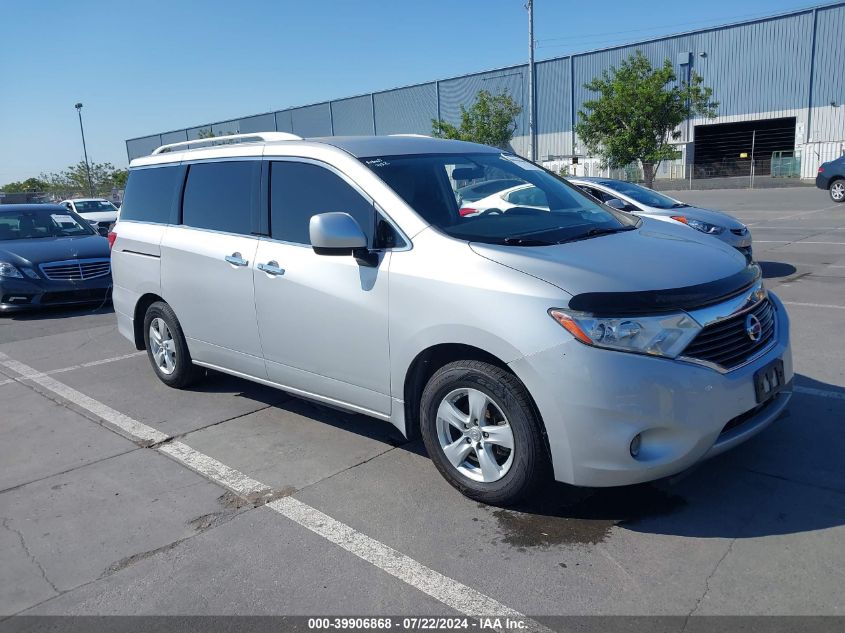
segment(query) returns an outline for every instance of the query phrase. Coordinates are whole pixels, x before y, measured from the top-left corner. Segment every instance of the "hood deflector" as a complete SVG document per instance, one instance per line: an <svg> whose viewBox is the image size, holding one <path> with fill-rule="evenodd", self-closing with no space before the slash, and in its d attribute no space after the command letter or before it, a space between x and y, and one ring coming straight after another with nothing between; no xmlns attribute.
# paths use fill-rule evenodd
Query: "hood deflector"
<svg viewBox="0 0 845 633"><path fill-rule="evenodd" d="M739 294L753 285L761 276L761 268L756 264L751 264L741 271L731 276L710 282L686 287L658 290L626 292L600 292L584 293L573 296L569 303L570 309L598 315L621 316L696 309L728 299Z"/></svg>

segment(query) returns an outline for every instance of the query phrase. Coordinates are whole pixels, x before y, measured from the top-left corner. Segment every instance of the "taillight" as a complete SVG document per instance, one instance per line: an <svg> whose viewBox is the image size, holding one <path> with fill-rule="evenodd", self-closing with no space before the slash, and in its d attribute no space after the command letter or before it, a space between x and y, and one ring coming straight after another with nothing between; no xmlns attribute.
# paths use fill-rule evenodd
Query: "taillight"
<svg viewBox="0 0 845 633"><path fill-rule="evenodd" d="M824 170L823 166L819 166L818 171L818 173L823 173L824 171Z"/></svg>
<svg viewBox="0 0 845 633"><path fill-rule="evenodd" d="M107 237L110 250L111 250L113 246L117 236L117 233L113 230L109 231L109 232Z"/></svg>
<svg viewBox="0 0 845 633"><path fill-rule="evenodd" d="M463 217L477 213L477 209L469 207L462 207L459 211L459 215Z"/></svg>

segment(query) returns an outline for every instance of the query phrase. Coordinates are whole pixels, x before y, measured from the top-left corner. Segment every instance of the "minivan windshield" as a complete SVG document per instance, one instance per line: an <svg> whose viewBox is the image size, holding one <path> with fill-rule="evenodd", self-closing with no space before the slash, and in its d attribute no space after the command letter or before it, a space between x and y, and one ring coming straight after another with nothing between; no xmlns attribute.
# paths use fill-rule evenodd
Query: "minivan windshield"
<svg viewBox="0 0 845 633"><path fill-rule="evenodd" d="M475 154L436 154L369 157L360 159L430 224L448 235L462 240L519 246L538 246L590 238L635 228L639 222L637 218L602 205L558 177L532 163L512 154L479 153ZM483 189L488 180L492 189L479 199L468 201L462 198L461 191Z"/></svg>
<svg viewBox="0 0 845 633"><path fill-rule="evenodd" d="M661 209L683 208L690 206L677 201L669 197L647 188L633 183L622 181L598 181L602 184L613 190L629 197L637 202L650 207Z"/></svg>
<svg viewBox="0 0 845 633"><path fill-rule="evenodd" d="M43 238L90 235L95 234L89 223L74 213L61 208L52 207L43 209L9 210L4 210L0 206L0 240L32 239Z"/></svg>

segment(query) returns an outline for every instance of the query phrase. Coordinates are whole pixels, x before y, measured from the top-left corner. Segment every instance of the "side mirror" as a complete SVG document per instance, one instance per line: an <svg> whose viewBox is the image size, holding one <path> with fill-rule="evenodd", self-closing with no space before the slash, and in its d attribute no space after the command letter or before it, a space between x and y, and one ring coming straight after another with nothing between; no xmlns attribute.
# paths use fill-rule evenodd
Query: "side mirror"
<svg viewBox="0 0 845 633"><path fill-rule="evenodd" d="M347 213L343 212L329 212L312 216L309 223L309 235L312 247L316 254L330 256L345 256L352 255L362 264L370 266L378 265L378 254L370 251L367 247L367 239L358 222Z"/></svg>
<svg viewBox="0 0 845 633"><path fill-rule="evenodd" d="M605 201L606 205L619 210L625 211L629 206L621 200L616 198L612 198Z"/></svg>

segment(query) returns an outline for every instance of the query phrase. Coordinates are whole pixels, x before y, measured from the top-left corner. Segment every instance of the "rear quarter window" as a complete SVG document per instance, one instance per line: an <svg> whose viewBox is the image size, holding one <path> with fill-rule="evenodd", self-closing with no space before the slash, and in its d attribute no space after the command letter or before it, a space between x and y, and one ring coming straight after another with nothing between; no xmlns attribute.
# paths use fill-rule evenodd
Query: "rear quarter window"
<svg viewBox="0 0 845 633"><path fill-rule="evenodd" d="M171 222L173 206L181 183L183 171L179 165L167 165L169 166L135 169L130 171L121 208L120 215L121 220L131 220L154 223L166 224Z"/></svg>

